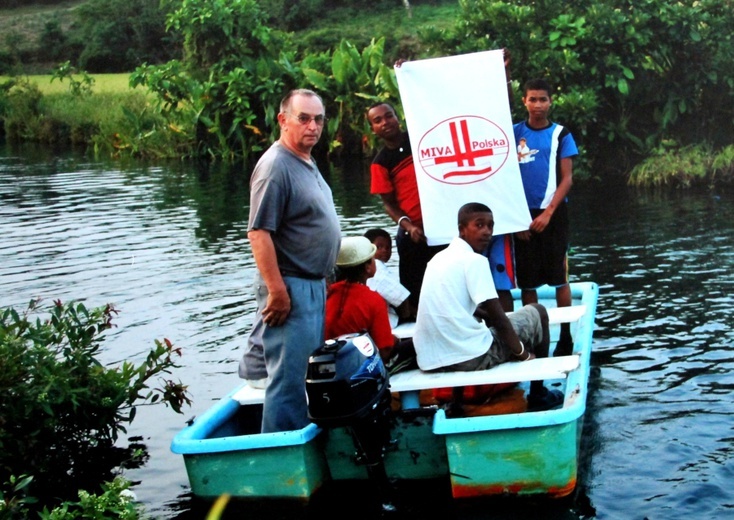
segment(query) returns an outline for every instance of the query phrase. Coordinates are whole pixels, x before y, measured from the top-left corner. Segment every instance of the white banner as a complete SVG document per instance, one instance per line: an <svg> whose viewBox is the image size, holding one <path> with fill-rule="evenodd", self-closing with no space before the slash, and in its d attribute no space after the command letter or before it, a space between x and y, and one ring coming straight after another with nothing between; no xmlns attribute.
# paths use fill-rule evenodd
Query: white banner
<svg viewBox="0 0 734 520"><path fill-rule="evenodd" d="M528 229L531 219L527 206L520 174L509 103L502 49L463 55L406 62L395 70L413 153L425 231L429 245L445 244L458 234L456 217L460 207L467 202L482 202L491 208L495 222L494 234L504 234Z"/></svg>

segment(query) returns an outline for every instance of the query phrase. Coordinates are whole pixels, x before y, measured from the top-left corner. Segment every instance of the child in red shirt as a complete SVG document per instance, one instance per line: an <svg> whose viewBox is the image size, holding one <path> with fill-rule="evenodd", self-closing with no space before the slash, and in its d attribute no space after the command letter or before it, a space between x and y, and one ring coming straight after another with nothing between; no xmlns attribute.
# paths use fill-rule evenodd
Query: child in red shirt
<svg viewBox="0 0 734 520"><path fill-rule="evenodd" d="M366 281L374 275L376 269L374 257L377 247L364 237L348 237L343 239L337 261L338 273L337 281L330 285L327 293L326 308L326 339L334 338L343 334L367 331L379 350L384 363L387 363L398 340L392 333L385 301L379 294L366 286Z"/></svg>

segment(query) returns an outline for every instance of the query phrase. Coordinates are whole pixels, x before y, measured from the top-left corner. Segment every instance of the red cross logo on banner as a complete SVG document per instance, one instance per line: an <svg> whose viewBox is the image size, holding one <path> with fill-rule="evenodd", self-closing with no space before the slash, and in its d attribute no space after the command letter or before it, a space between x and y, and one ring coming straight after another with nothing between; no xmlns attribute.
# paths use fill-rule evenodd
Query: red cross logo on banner
<svg viewBox="0 0 734 520"><path fill-rule="evenodd" d="M441 122L426 133L419 142L419 163L424 172L436 181L452 184L467 184L482 181L500 170L507 160L509 149L509 140L503 130L493 122L478 116L459 116Z"/></svg>

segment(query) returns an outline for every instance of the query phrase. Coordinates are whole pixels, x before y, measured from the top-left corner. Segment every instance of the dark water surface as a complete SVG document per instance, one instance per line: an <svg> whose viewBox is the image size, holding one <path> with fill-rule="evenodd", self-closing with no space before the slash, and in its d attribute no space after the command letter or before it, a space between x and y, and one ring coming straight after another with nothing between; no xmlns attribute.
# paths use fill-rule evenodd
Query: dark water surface
<svg viewBox="0 0 734 520"><path fill-rule="evenodd" d="M579 486L573 498L556 504L529 499L453 504L444 485L405 490L407 517L446 515L461 519L559 518L644 519L734 518L734 427L732 399L734 379L734 191L640 192L623 187L578 182L572 190L572 281L595 281L601 286ZM147 512L155 518L204 518L207 506L190 497L183 460L169 451L170 441L190 417L203 413L211 404L240 383L235 372L255 306L249 285L255 267L246 238L248 195L247 172L199 171L190 165L162 166L90 162L74 155L0 149L0 305L23 309L31 298L83 300L88 307L114 303L120 314L104 345L102 361L141 360L157 339L168 337L185 352L174 378L187 384L195 402L182 416L160 406L141 408L128 436L141 436L151 455L145 467L126 472ZM328 173L345 233L356 234L374 226L392 228L378 201L369 195L366 169L354 165ZM331 490L310 507L293 510L278 503L229 504L227 518L371 518L362 489Z"/></svg>

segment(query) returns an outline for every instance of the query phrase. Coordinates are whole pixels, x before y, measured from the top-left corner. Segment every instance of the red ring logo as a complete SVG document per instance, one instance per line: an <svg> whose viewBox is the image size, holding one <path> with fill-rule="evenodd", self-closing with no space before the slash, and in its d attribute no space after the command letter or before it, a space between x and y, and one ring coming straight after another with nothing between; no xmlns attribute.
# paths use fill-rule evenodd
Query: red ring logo
<svg viewBox="0 0 734 520"><path fill-rule="evenodd" d="M442 183L455 184L469 184L483 181L498 172L507 161L509 150L509 139L503 130L490 120L477 116L458 116L442 121L432 128L421 138L419 145L419 164L423 171L430 177Z"/></svg>

